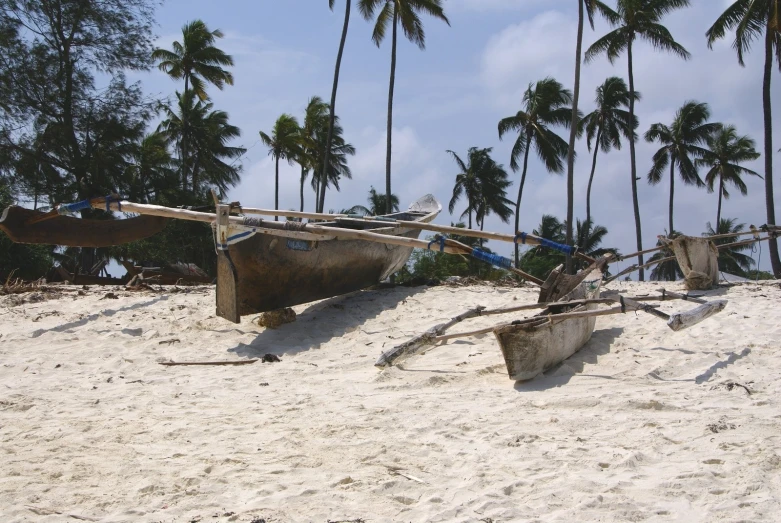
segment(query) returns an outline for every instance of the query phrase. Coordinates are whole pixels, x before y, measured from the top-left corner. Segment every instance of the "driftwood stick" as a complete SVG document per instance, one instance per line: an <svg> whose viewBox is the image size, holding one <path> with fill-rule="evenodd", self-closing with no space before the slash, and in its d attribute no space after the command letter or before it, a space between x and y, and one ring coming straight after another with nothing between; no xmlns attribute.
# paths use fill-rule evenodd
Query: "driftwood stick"
<svg viewBox="0 0 781 523"><path fill-rule="evenodd" d="M168 366L210 366L233 365L239 365L252 364L258 361L258 359L252 359L248 360L217 361L191 362L160 362L161 365Z"/></svg>

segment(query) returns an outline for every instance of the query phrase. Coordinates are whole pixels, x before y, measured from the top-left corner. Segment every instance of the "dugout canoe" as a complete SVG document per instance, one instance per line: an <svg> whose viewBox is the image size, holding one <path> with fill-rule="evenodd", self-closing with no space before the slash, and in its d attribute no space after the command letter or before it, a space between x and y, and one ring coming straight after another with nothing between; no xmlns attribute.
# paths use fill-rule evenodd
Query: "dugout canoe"
<svg viewBox="0 0 781 523"><path fill-rule="evenodd" d="M515 380L528 380L570 357L588 342L594 332L596 317L573 318L557 321L556 314L594 310L598 304L567 305L567 301L599 298L600 288L602 280L602 266L596 265L577 275L580 279L575 288L554 303L549 304L546 309L531 318L496 328L493 332L500 346L506 365L509 378Z"/></svg>
<svg viewBox="0 0 781 523"><path fill-rule="evenodd" d="M232 239L226 250L235 270L238 315L254 314L292 306L353 292L376 284L402 268L407 262L413 249L409 247L342 238L298 231L299 222L285 222L286 230L271 230L260 228L244 237ZM412 238L418 238L422 230L391 226L380 221L338 220L330 222L318 222L317 225ZM414 202L406 211L385 215L390 219L429 223L441 212L441 204L431 195L427 195ZM218 288L221 279L218 273Z"/></svg>

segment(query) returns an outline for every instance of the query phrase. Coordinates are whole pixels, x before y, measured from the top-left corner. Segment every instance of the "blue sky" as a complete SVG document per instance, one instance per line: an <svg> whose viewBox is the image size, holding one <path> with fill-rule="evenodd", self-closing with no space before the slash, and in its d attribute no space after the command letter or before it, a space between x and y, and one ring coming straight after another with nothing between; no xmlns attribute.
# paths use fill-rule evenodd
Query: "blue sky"
<svg viewBox="0 0 781 523"><path fill-rule="evenodd" d="M444 204L438 223L456 221L466 204L458 204L453 218L446 213L457 168L445 150L452 149L465 159L468 147L494 147L494 158L505 166L515 183L507 195L515 200L520 174L509 171L509 156L513 137L498 138L497 122L519 110L522 93L528 84L550 75L571 89L574 82L574 52L577 11L576 0L444 0L451 27L426 17L426 51L400 39L394 109L393 189L404 207L429 191ZM301 117L308 99L315 94L329 100L345 2L338 0L332 13L325 0L232 0L228 2L167 0L156 12L158 45L167 48L181 37L181 25L198 18L227 35L217 45L233 56L235 85L210 91L216 108L229 112L231 122L242 129L240 144L249 149L243 159L242 182L229 196L245 205L273 208L274 166L258 136L259 129L268 132L282 112ZM667 17L664 23L693 56L688 62L638 43L635 50L635 84L644 97L636 107L642 134L654 122L670 123L677 108L690 99L709 103L713 120L737 125L738 133L752 135L761 151L762 135L761 85L762 45L756 45L743 68L739 66L729 38L708 49L704 33L730 1L720 0L692 0L692 6ZM358 149L350 162L354 180L343 180L341 192L327 192L326 209L339 209L365 202L370 185L384 191L385 135L390 49L389 39L379 49L370 41L371 25L362 19L354 2L336 106L348 140ZM635 248L627 146L620 151L599 156L592 198L594 220L610 229L606 243L628 253ZM548 173L538 161L531 157L521 210L521 229L531 231L544 213L566 216L566 177ZM644 247L651 247L667 225L668 179L653 187L644 182L655 146L642 140L637 145L639 185ZM705 222L715 220L717 197L712 193L676 184L675 228L696 236L705 230ZM765 224L763 180L750 178L747 198L736 192L724 203L722 217L738 217L743 224ZM591 112L596 87L612 74L626 78L626 57L612 65L603 57L583 67L580 109ZM577 144L575 217L585 217L585 195L591 161L584 139ZM298 209L298 168L281 164L280 207ZM183 87L157 70L132 77L142 81L146 92L166 96ZM610 29L599 19L595 30L585 29L585 47ZM774 71L773 103L778 115L781 110L781 77ZM510 232L511 226L489 217L485 229ZM313 192L306 185L306 209L313 210ZM774 151L781 148L780 129L775 129ZM511 248L492 242L491 247L507 255ZM761 160L749 166L762 174ZM768 267L766 251L760 265ZM781 154L776 154L775 163L781 165ZM781 195L776 181L776 200Z"/></svg>

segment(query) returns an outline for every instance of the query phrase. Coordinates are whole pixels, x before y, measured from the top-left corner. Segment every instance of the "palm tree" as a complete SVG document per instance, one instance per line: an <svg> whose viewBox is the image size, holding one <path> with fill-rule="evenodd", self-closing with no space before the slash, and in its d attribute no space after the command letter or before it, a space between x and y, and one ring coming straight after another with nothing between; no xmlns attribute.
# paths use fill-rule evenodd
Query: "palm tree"
<svg viewBox="0 0 781 523"><path fill-rule="evenodd" d="M502 166L496 163L490 156L492 148L481 149L473 146L468 152L468 163L464 162L454 151L446 150L456 162L462 172L456 175L456 181L449 207L449 212L453 212L456 204L462 195L466 195L467 203L467 208L460 217L468 216L468 228L472 229L472 213L477 214L477 221L480 225L488 213L495 212L505 221L512 212L507 206L510 201L506 199L506 188L512 183L507 180L507 175Z"/></svg>
<svg viewBox="0 0 781 523"><path fill-rule="evenodd" d="M339 48L335 67L333 84L331 98L329 108L329 114L328 129L326 135L325 147L323 151L323 156L321 172L321 177L326 178L325 174L328 168L335 123L336 98L341 62L347 34L349 23L351 7L351 0L346 0L345 5L345 14ZM324 191L322 197L322 203L318 194L316 202L316 210L324 208ZM329 7L332 11L336 0L329 0ZM302 210L303 208L303 195L302 197ZM316 192L319 193L319 186ZM302 183L302 192L303 190L303 181Z"/></svg>
<svg viewBox="0 0 781 523"><path fill-rule="evenodd" d="M543 246L536 246L527 250L520 259L518 266L526 272L540 278L546 278L549 272L564 261L564 257L560 252L552 250ZM542 217L540 225L533 230L533 234L561 244L565 241L565 225L554 216L545 214Z"/></svg>
<svg viewBox="0 0 781 523"><path fill-rule="evenodd" d="M275 159L275 210L279 210L279 163L280 159L286 159L290 165L298 157L300 157L300 128L297 120L294 116L284 113L276 121L272 130L271 136L262 131L259 132L261 140L269 149L269 154ZM275 217L275 221L278 221L278 217Z"/></svg>
<svg viewBox="0 0 781 523"><path fill-rule="evenodd" d="M752 257L741 253L741 252L751 248L751 245L739 245L719 249L718 265L720 271L745 277L755 263ZM717 245L723 245L738 242L738 234L744 231L745 224L736 224L737 218L725 218L719 220L717 229L715 231L709 221L706 225L708 230L702 236L710 236L734 234L736 236L728 236L711 240Z"/></svg>
<svg viewBox="0 0 781 523"><path fill-rule="evenodd" d="M328 187L332 186L339 192L339 182L341 178L352 179L351 171L347 163L347 156L355 155L356 151L353 145L346 142L342 135L343 130L336 116L336 122L333 129L331 144L325 173L320 172L318 176L313 176L312 185L316 192L319 192L319 200L320 204L315 211L322 213L324 208L325 194ZM325 151L326 132L324 128L316 134L318 142L316 149L315 164L319 166L319 160L322 155L321 151Z"/></svg>
<svg viewBox="0 0 781 523"><path fill-rule="evenodd" d="M656 281L675 281L679 278L683 278L683 274L676 260L672 259L656 264L650 274L650 279ZM649 263L658 260L674 257L673 251L668 247L664 247L658 251L649 259ZM680 235L680 232L676 231L669 235L665 230L665 235L670 238ZM661 248L664 244L658 239L656 246Z"/></svg>
<svg viewBox="0 0 781 523"><path fill-rule="evenodd" d="M577 123L580 91L581 64L584 21L584 7L587 14L592 30L594 29L594 10L599 0L577 0L578 6L578 23L576 43L575 75L572 108L573 108L568 148L567 167L567 215L566 240L567 244L572 245L572 226L574 211L574 175L575 143L578 127ZM571 272L571 260L567 257L568 272Z"/></svg>
<svg viewBox="0 0 781 523"><path fill-rule="evenodd" d="M152 54L152 59L158 62L158 68L174 79L185 79L185 91L189 91L191 83L194 91L202 101L208 98L205 88L205 82L209 82L221 90L225 84L233 85L233 78L231 73L221 67L233 65L232 57L213 45L217 39L224 36L220 30L209 31L204 22L200 20L195 20L183 26L182 31L183 36L182 43L174 41L172 45L173 51L160 48L155 49Z"/></svg>
<svg viewBox="0 0 781 523"><path fill-rule="evenodd" d="M649 184L656 185L661 181L664 171L668 165L670 170L669 221L669 230L674 230L673 219L674 183L676 165L682 181L686 184L701 187L705 186L698 174L694 159L702 158L706 150L700 145L705 144L708 138L721 126L717 123L707 123L710 112L707 104L688 100L676 113L675 117L670 127L661 123L652 124L650 128L644 135L647 142L659 142L663 146L653 155L653 164L647 176Z"/></svg>
<svg viewBox="0 0 781 523"><path fill-rule="evenodd" d="M740 162L756 160L760 155L755 149L755 141L747 136L738 136L735 127L730 125L722 127L707 139L708 148L703 152L702 157L696 161L696 166L707 166L711 169L705 174L705 182L709 192L713 192L716 182L718 178L718 196L717 219L714 223L721 224L722 195L726 200L730 197L726 187L727 183L731 184L739 190L743 196L747 195L747 188L741 177L745 174L761 177L758 173L750 169L740 166Z"/></svg>
<svg viewBox="0 0 781 523"><path fill-rule="evenodd" d="M604 153L608 153L613 148L620 150L622 136L630 140L634 136L638 123L636 117L632 118L628 112L621 108L628 107L630 95L626 84L623 79L615 76L609 78L596 89L596 109L585 116L580 122L580 130L586 133L588 150L591 151L592 139L595 143L592 164L587 190L586 207L586 220L591 221L591 191L596 167L598 151L601 149ZM634 101L640 100L640 93L634 92Z"/></svg>
<svg viewBox="0 0 781 523"><path fill-rule="evenodd" d="M444 12L441 0L359 0L358 5L362 16L367 20L372 20L379 9L372 36L372 40L379 48L390 23L392 31L391 66L389 86L386 149L386 213L391 213L391 159L392 137L392 114L395 77L397 41L397 33L400 24L404 36L421 49L425 49L425 35L419 13L423 12L450 25L449 21Z"/></svg>
<svg viewBox="0 0 781 523"><path fill-rule="evenodd" d="M233 66L232 57L213 45L217 39L224 36L220 30L209 31L204 22L200 20L195 20L182 27L182 42L174 41L172 45L173 51L157 48L152 53L152 59L158 63L158 68L169 75L173 79L184 79L184 94L189 91L192 83L192 89L202 102L208 98L205 88L205 82L209 82L221 90L225 84L232 85L233 79L232 74L221 66ZM188 146L186 136L187 119L183 121L185 139L181 144L182 188L186 191L189 165Z"/></svg>
<svg viewBox="0 0 781 523"><path fill-rule="evenodd" d="M127 196L129 199L148 203L154 201L163 193L175 190L178 186L174 160L169 153L167 139L163 133L155 131L145 136L141 142L134 149L130 163L125 171L124 179L128 182L129 188Z"/></svg>
<svg viewBox="0 0 781 523"><path fill-rule="evenodd" d="M492 213L497 215L503 223L508 223L510 218L513 216L512 201L506 197L507 190L512 184L503 168L499 164L499 169L493 172L491 176L486 178L483 183L482 190L482 195L479 200L475 212L476 223L480 226L481 232L484 228L485 218Z"/></svg>
<svg viewBox="0 0 781 523"><path fill-rule="evenodd" d="M717 40L725 37L727 31L735 28L735 38L733 46L737 53L739 64L745 67L744 56L749 50L753 40L764 36L764 59L762 97L764 126L765 198L768 224L776 224L772 172L772 156L773 150L771 96L771 78L774 58L778 61L779 69L781 69L781 0L735 0L706 32L709 48ZM776 279L781 277L781 258L779 258L777 238L769 239L771 264Z"/></svg>
<svg viewBox="0 0 781 523"><path fill-rule="evenodd" d="M385 213L387 208L386 201L386 195L377 193L373 186L369 189L369 196L367 200L370 206L356 205L347 210L342 214L360 214L376 216ZM399 200L398 196L394 194L391 198L391 212L399 212Z"/></svg>
<svg viewBox="0 0 781 523"><path fill-rule="evenodd" d="M674 10L689 6L689 0L617 0L617 10L613 10L603 4L596 4L597 9L615 29L595 42L586 52L585 59L587 63L604 52L613 64L623 51L627 51L629 90L629 105L630 121L634 121L635 117L634 107L635 93L633 66L633 44L636 38L641 37L650 43L655 49L671 52L684 59L688 59L690 55L686 49L675 41L668 29L659 23L664 16ZM637 250L642 251L642 240L641 223L637 190L637 174L634 137L629 140L630 148L631 178L633 205L635 218ZM644 270L640 268L639 275L640 282L644 280ZM643 255L638 255L638 264L643 265Z"/></svg>
<svg viewBox="0 0 781 523"><path fill-rule="evenodd" d="M300 187L300 211L304 211L304 184L310 170L313 171L320 166L319 161L322 155L320 148L320 141L318 137L327 125L329 107L319 96L313 96L309 101L305 110L304 120L300 130L300 142L299 157L295 159L301 168ZM319 191L315 201L316 213L319 203Z"/></svg>
<svg viewBox="0 0 781 523"><path fill-rule="evenodd" d="M519 212L528 165L529 152L533 143L539 157L544 163L549 172L562 173L564 168L562 158L568 153L568 144L549 128L553 125L569 126L572 119L572 96L570 91L566 89L558 82L550 77L529 85L523 96L523 108L513 116L503 118L497 126L500 140L508 132L516 130L519 134L512 149L510 166L515 173L519 168L518 160L523 155L523 167L515 209L515 231L519 230ZM519 263L519 248L515 244L515 263Z"/></svg>
<svg viewBox="0 0 781 523"><path fill-rule="evenodd" d="M212 111L213 104L196 99L195 91L191 90L181 94L177 92L178 102L176 112L169 107L165 109L166 119L160 124L158 131L176 148L181 150L183 142L189 143L191 150L187 159L190 166L192 193L197 198L207 198L206 186L216 187L223 196L230 187L238 184L241 167L226 161L235 160L245 153L246 149L239 147L231 147L226 144L241 135L239 128L228 123L228 113L221 111Z"/></svg>

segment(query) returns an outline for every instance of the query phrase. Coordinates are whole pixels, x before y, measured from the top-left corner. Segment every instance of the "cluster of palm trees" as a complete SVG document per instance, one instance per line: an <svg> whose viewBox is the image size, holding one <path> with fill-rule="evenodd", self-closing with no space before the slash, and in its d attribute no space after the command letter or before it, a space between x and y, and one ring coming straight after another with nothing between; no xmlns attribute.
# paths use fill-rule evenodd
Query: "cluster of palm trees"
<svg viewBox="0 0 781 523"><path fill-rule="evenodd" d="M315 98L320 105L313 109L311 100L307 110L303 126L299 126L294 117L284 113L277 121L270 135L260 132L261 139L275 160L275 209L279 208L278 188L279 184L279 160L298 163L301 167L301 211L304 204L303 188L306 177L312 172L312 186L315 191L315 212L323 212L325 193L330 184L339 189L338 181L343 176L347 178L351 177L345 156L354 154L354 148L345 142L341 135L342 131L335 114L340 70L350 19L352 0L346 0L344 20L336 62L330 104L323 104L321 99ZM379 47L389 29L391 33L391 66L389 86L386 146L386 170L385 213L392 213L391 169L393 105L398 35L399 28L407 38L421 49L425 49L425 35L420 14L425 13L449 23L442 6L442 0L358 0L359 13L367 20L374 20L375 25L372 33L372 42ZM332 11L336 0L328 0L328 6ZM311 125L307 127L307 117L312 117Z"/></svg>
<svg viewBox="0 0 781 523"><path fill-rule="evenodd" d="M577 243L577 220L573 218L575 140L585 134L589 152L593 148L583 224L593 227L591 196L598 155L629 144L632 197L638 250L642 250L636 145L639 125L634 106L642 99L634 84L633 53L635 41L644 40L657 49L687 60L691 56L662 23L665 15L688 6L690 0L616 0L614 9L601 0L579 0L574 93L551 77L530 84L524 93L520 111L499 121L498 138L513 134L510 168L520 176L514 211L516 229L532 149L551 173L567 174L567 217L563 223L565 243ZM205 182L224 188L236 181L238 170L224 160L238 157L244 149L226 147L224 142L239 133L212 109L205 91L206 82L221 88L232 83L232 75L221 67L233 64L231 59L212 45L222 34L197 21L183 28L183 43L175 42L172 51L157 49L154 56L163 70L186 85L176 110L168 108L167 119L159 128L167 143L175 143L179 156L182 189ZM742 175L760 175L740 164L760 157L751 138L739 135L735 127L711 122L707 104L687 100L669 124L653 123L644 134L645 140L659 144L646 177L651 185L661 182L668 167L670 188L669 231L674 231L673 211L676 170L683 184L692 184L718 192L717 229L721 221L722 199L729 198L729 185L747 194ZM356 151L344 138L335 111L340 68L350 21L351 0L345 0L344 22L336 62L330 104L317 97L310 98L301 124L292 114L280 115L270 133L259 133L276 163L275 205L278 209L279 161L300 165L300 208L304 208L304 185L310 174L316 211L323 212L327 187L339 188L339 179L352 177L346 159ZM764 149L766 201L768 223L775 222L772 185L772 127L769 92L773 60L781 56L781 0L735 0L706 33L709 46L735 29L735 47L740 65L753 40L764 38L765 57L763 100L765 126ZM441 0L357 0L361 17L373 22L372 42L379 47L389 32L391 37L391 61L388 100L384 212L392 212L391 171L393 103L399 31L421 49L426 48L422 14L449 23ZM514 212L505 192L511 184L504 169L490 157L491 148L469 148L466 162L449 150L459 169L450 204L451 213L462 195L466 198L468 226L484 226L485 217L493 212L506 222ZM588 63L604 54L612 64L625 54L628 81L613 75L597 88L594 110L584 116L579 109L581 61ZM596 14L604 18L613 29L583 52L582 41L586 18L593 29ZM771 260L775 274L781 276L777 245L771 243ZM556 133L555 127L569 128L569 142ZM707 169L704 181L698 173L701 168ZM334 9L335 0L329 0L329 8Z"/></svg>
<svg viewBox="0 0 781 523"><path fill-rule="evenodd" d="M630 149L630 172L638 251L642 250L637 168L635 146L639 122L635 114L635 103L641 99L634 85L632 46L638 38L647 41L655 48L689 60L690 54L661 23L665 15L689 5L689 0L616 0L615 10L599 0L577 0L579 13L574 94L553 78L546 78L530 85L524 94L521 109L514 115L501 119L498 125L499 139L511 132L516 136L512 149L510 167L521 174L515 210L516 228L527 171L529 152L533 148L549 172L562 174L566 157L568 202L564 241L573 244L573 184L574 146L576 137L585 132L589 151L594 143L593 157L586 198L586 222L591 223L591 191L599 149L606 153L627 141ZM707 104L688 100L677 112L672 124L654 123L644 135L646 141L659 143L661 147L654 155L647 177L650 184L658 184L669 166L670 173L669 231L674 231L673 212L675 174L676 168L683 182L718 191L717 225L721 223L722 198L729 198L727 186L732 185L746 195L746 186L741 176L759 174L739 164L760 157L751 138L739 135L734 127L708 121L710 114ZM775 222L772 186L772 151L769 91L772 60L781 56L781 0L736 0L716 21L707 33L709 46L734 28L736 33L734 46L741 64L752 40L764 35L766 56L763 106L765 117L765 176L768 223ZM597 89L595 110L584 117L578 110L583 28L586 14L593 27L594 14L602 15L613 29L591 45L584 55L587 63L604 54L612 64L625 52L627 57L628 84L619 77L610 77ZM774 273L781 277L781 266L776 245L772 241L770 250ZM556 126L570 127L569 144L551 129ZM708 168L704 182L697 173L700 167ZM519 257L516 245L516 264Z"/></svg>
<svg viewBox="0 0 781 523"><path fill-rule="evenodd" d="M270 134L260 131L260 139L269 149L269 153L275 161L275 209L279 209L279 164L282 159L291 164L296 163L300 166L300 210L304 211L304 185L311 172L311 185L315 193L315 212L323 212L326 190L330 185L339 190L339 181L342 177L350 179L352 175L346 157L355 154L355 148L344 140L342 127L338 124L338 119L330 110L330 106L317 96L312 96L306 107L303 120L300 124L297 118L287 113L283 114L276 120Z"/></svg>
<svg viewBox="0 0 781 523"><path fill-rule="evenodd" d="M137 196L148 200L153 198L156 186L155 180L170 178L170 173L178 170L180 192L202 202L207 197L209 188L214 188L222 195L238 183L241 166L235 162L245 153L245 148L228 146L230 142L241 135L240 130L229 123L226 111L214 110L206 89L208 83L220 89L233 83L233 76L225 67L234 65L232 58L213 44L224 35L218 30L210 31L203 21L195 20L182 27L182 41L174 41L170 50L159 48L153 51L152 56L158 67L173 79L185 81L182 93L177 91L175 105L166 105L162 108L165 118L154 132L143 141L132 175L138 178L142 193ZM176 152L175 158L168 154L169 146Z"/></svg>

